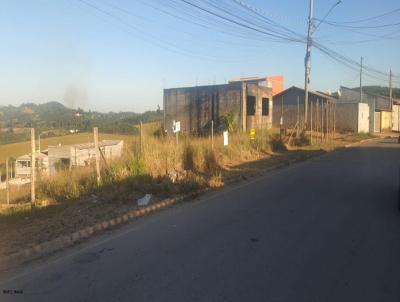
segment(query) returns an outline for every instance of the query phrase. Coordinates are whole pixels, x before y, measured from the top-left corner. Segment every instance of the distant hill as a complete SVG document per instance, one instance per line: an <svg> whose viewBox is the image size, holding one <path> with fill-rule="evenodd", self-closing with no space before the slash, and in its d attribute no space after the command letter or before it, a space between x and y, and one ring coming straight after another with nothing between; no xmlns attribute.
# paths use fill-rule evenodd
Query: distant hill
<svg viewBox="0 0 400 302"><path fill-rule="evenodd" d="M27 128L34 127L38 133L44 133L44 136L54 136L68 133L70 130L89 131L94 127L98 127L100 132L107 133L121 133L130 134L137 133L137 129L136 125L142 121L143 123L157 121L161 120L163 112L159 109L142 113L127 112L113 113L102 113L94 111L85 111L78 108L77 110L65 107L63 104L56 102L49 102L42 104L25 103L19 106L0 106L0 144L8 143L26 140L29 136Z"/></svg>
<svg viewBox="0 0 400 302"><path fill-rule="evenodd" d="M372 94L385 96L389 97L389 87L375 86L363 86L363 91L367 93L371 93ZM392 88L393 98L397 98L400 99L400 88ZM354 87L356 88L352 88L352 90L359 91L360 90L359 87Z"/></svg>

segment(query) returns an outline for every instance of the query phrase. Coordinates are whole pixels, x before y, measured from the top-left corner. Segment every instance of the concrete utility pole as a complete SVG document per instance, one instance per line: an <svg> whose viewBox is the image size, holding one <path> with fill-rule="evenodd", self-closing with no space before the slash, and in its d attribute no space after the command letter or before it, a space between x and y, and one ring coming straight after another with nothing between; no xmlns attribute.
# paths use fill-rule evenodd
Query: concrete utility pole
<svg viewBox="0 0 400 302"><path fill-rule="evenodd" d="M308 23L307 44L306 54L305 59L305 93L304 114L304 128L305 130L307 126L308 106L308 89L309 79L311 67L311 60L310 62L312 43L313 21L313 0L310 0L309 14Z"/></svg>
<svg viewBox="0 0 400 302"><path fill-rule="evenodd" d="M393 110L393 106L392 93L392 71L390 68L390 71L389 76L390 74L389 81L389 95L390 107L391 111Z"/></svg>
<svg viewBox="0 0 400 302"><path fill-rule="evenodd" d="M361 57L360 64L360 104L362 101L362 80L363 64L363 57Z"/></svg>

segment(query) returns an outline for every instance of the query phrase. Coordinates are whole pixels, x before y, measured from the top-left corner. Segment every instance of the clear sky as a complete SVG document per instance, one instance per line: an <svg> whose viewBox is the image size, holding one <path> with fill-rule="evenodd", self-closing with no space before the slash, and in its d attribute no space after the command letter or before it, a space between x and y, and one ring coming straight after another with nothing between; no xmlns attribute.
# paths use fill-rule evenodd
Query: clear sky
<svg viewBox="0 0 400 302"><path fill-rule="evenodd" d="M162 88L222 83L232 78L243 76L259 76L281 74L285 76L285 88L294 85L303 87L305 45L287 42L279 43L263 40L250 34L239 35L225 26L211 21L208 27L192 10L188 10L180 0L61 0L3 0L0 15L0 105L18 105L24 102L41 103L51 101L59 101L69 106L102 111L142 111L156 108L158 104L162 105ZM386 72L391 68L396 75L400 75L400 26L375 29L344 29L321 23L315 34L315 40L357 61L362 55L367 65ZM340 85L357 86L359 82L358 72L346 68L313 49L312 62L311 89L336 91ZM308 13L308 0L246 0L245 2L260 9L273 20L302 34L306 34L306 20ZM331 12L327 20L338 22L363 19L400 8L399 0L345 0ZM315 0L315 17L322 18L336 0ZM360 24L364 26L400 22L399 11L386 17ZM177 7L175 13L186 21L159 11L171 9L171 5ZM383 81L365 80L364 84L384 85ZM226 4L232 1L223 0Z"/></svg>

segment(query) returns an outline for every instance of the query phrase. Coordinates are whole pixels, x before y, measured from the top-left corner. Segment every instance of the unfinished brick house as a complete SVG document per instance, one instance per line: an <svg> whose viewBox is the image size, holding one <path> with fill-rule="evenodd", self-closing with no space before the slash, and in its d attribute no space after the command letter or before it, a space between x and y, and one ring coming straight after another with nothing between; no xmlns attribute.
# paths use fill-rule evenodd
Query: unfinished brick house
<svg viewBox="0 0 400 302"><path fill-rule="evenodd" d="M164 94L163 106L164 110L164 126L169 134L172 130L173 121L180 121L182 132L200 134L208 130L212 120L219 126L224 115L234 114L234 126L245 131L251 128L268 128L272 127L272 89L265 78L258 81L252 79L251 81L243 80L232 82L227 84L179 88L165 89Z"/></svg>

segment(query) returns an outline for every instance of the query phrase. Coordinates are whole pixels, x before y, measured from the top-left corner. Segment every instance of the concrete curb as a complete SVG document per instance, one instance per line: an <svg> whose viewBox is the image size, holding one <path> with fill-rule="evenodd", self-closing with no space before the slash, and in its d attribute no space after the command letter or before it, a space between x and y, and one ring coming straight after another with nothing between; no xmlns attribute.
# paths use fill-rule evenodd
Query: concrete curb
<svg viewBox="0 0 400 302"><path fill-rule="evenodd" d="M375 138L370 138L366 139L356 142L345 145L344 147L347 148L354 146L356 146L362 143L369 141L380 139L380 137L373 137Z"/></svg>
<svg viewBox="0 0 400 302"><path fill-rule="evenodd" d="M124 214L106 221L103 221L75 232L71 234L62 236L52 240L38 244L34 246L0 258L0 270L5 270L28 261L34 260L71 246L79 241L90 237L97 233L111 228L139 217L144 216L153 212L176 204L189 198L208 191L208 188L204 189L174 198L170 198L147 206L130 211Z"/></svg>

